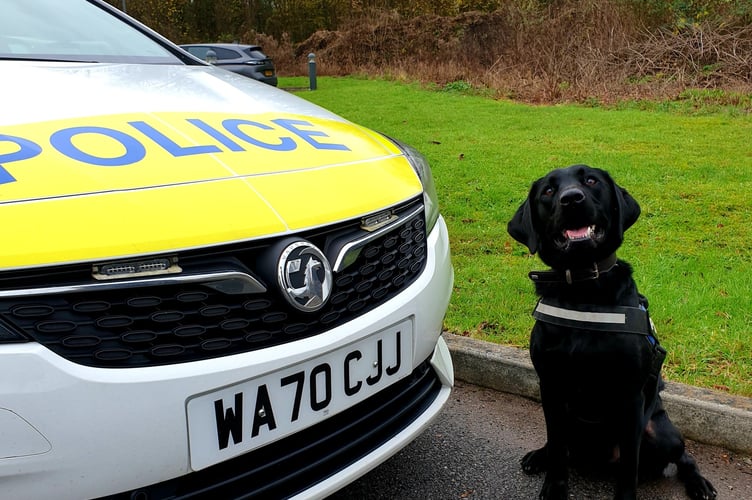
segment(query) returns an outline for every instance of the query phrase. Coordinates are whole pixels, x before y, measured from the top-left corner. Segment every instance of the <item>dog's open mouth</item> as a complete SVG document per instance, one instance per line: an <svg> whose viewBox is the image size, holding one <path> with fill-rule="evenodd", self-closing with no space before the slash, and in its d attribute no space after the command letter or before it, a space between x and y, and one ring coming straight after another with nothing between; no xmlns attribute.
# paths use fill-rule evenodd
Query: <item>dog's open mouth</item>
<svg viewBox="0 0 752 500"><path fill-rule="evenodd" d="M566 248L573 244L588 242L595 246L604 239L605 234L604 230L595 225L585 226L586 227L567 229L563 230L561 234L557 239L558 246L562 248Z"/></svg>

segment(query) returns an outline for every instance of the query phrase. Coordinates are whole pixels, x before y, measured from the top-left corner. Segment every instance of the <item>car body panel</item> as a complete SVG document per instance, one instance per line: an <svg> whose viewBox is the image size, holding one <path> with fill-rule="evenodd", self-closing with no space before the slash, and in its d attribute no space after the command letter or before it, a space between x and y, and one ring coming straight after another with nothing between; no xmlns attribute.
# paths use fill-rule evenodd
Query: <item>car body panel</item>
<svg viewBox="0 0 752 500"><path fill-rule="evenodd" d="M0 249L0 481L3 498L173 498L222 488L234 481L236 496L281 484L295 498L324 498L395 454L427 427L450 397L453 379L451 358L440 333L454 282L447 227L438 210L429 166L417 151L272 86L203 63L100 0L14 0L5 13L4 26L13 26L13 48L0 59L0 208L6 236ZM381 369L379 335L392 335L405 326L411 344L394 349L408 356L396 382L352 406L312 407L300 432L250 451L241 449L225 462L210 450L204 463L191 455L190 402L213 401L202 396L273 379L280 373L330 364L339 379L321 382L350 396L345 380L352 372L366 382ZM324 468L299 481L294 438L323 439L313 429L323 429L325 443L313 459ZM343 427L370 437L365 446L354 450L339 440ZM277 456L278 484L247 479L252 472L266 479L266 456ZM366 344L375 355L352 369L340 360ZM297 308L291 297L321 299L319 311ZM102 62L89 62L91 49L108 42ZM72 11L85 12L86 23L62 15ZM105 30L86 30L103 15ZM153 42L155 46L141 55L132 48ZM328 283L333 297L314 295ZM296 244L305 249L293 257L286 251ZM70 44L61 42L70 32L81 38ZM214 431L220 436L221 416L217 412ZM24 12L17 28L9 16ZM135 39L121 29L138 30Z"/></svg>
<svg viewBox="0 0 752 500"><path fill-rule="evenodd" d="M112 115L131 113L139 109L151 112L185 112L187 108L195 112L217 112L231 113L243 110L255 113L288 113L346 122L342 117L302 99L293 94L208 65L188 66L115 63L73 63L18 61L2 61L4 78L1 85L6 96L3 112L0 116L0 125L40 122L99 115L104 113ZM34 95L33 106L27 101L12 96ZM55 81L55 92L50 92L49 83L51 79ZM61 100L61 94L70 97Z"/></svg>
<svg viewBox="0 0 752 500"><path fill-rule="evenodd" d="M256 238L338 222L402 202L421 192L420 180L395 145L383 137L340 119L280 112L205 112L216 103L215 98L198 99L192 92L194 80L218 79L210 85L224 85L224 74L206 74L204 68L187 67L170 73L173 81L158 88L117 86L110 77L120 71L110 64L104 68L92 67L75 91L79 96L103 94L105 87L113 97L122 88L126 99L142 110L123 113L118 98L88 106L92 115L29 123L25 112L14 115L23 123L12 125L13 112L4 113L0 127L0 203L5 211L6 229L24 237L11 239L0 251L0 267L9 268L141 255ZM170 108L177 95L181 97L183 111L147 111L155 99ZM370 183L377 178L391 188L374 191ZM150 73L153 68L130 65L127 70ZM10 73L5 80L21 80L29 75ZM66 73L58 67L46 79ZM283 104L287 97L283 91L275 91ZM53 246L43 244L52 237L59 243ZM209 224L211 220L225 220L222 225ZM72 78L77 81L79 69L74 69Z"/></svg>
<svg viewBox="0 0 752 500"><path fill-rule="evenodd" d="M428 240L429 260L421 277L400 295L400 300L393 300L347 324L321 335L268 349L262 354L255 352L186 364L123 370L109 370L78 365L61 358L38 344L30 343L0 345L0 393L4 396L0 408L12 409L14 426L33 439L26 452L0 461L0 480L7 498L49 498L51 491L57 491L56 497L66 499L89 498L133 488L133 478L138 478L144 485L191 472L185 407L191 397L270 373L347 345L394 323L396 318L412 318L415 333L412 365L430 357L446 383L441 394L421 419L367 457L347 467L305 493L299 498L322 498L389 458L427 427L449 397L453 378L451 362L437 352L435 332L440 332L443 315L434 312L444 310L451 294L453 274L438 272L448 267L450 256L446 226L441 218ZM9 454L14 440L0 427L0 457ZM112 475L106 471L128 471Z"/></svg>

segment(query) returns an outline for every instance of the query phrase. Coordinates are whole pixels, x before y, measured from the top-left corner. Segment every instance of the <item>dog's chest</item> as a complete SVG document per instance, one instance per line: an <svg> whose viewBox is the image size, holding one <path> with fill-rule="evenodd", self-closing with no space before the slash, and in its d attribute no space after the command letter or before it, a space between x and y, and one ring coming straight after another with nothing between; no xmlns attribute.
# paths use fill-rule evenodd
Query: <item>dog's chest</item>
<svg viewBox="0 0 752 500"><path fill-rule="evenodd" d="M612 390L617 387L631 386L640 387L646 375L646 366L650 357L650 346L642 337L632 334L569 328L537 322L533 330L531 341L531 358L540 377L552 377L574 392Z"/></svg>
<svg viewBox="0 0 752 500"><path fill-rule="evenodd" d="M647 378L645 358L642 351L633 339L609 332L565 331L559 327L538 324L534 330L531 346L531 356L542 385L546 385L565 401L568 415L583 425L602 424L612 419L616 408L620 408L627 395L639 394Z"/></svg>

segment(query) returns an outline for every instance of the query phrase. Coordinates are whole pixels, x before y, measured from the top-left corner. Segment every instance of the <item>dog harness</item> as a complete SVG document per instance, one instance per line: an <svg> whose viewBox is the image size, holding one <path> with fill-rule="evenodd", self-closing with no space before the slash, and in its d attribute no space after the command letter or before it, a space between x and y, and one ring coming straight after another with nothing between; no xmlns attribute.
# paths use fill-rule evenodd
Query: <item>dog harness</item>
<svg viewBox="0 0 752 500"><path fill-rule="evenodd" d="M666 356L666 350L659 344L656 334L656 330L646 307L647 302L644 297L640 296L640 307L586 305L582 305L577 309L566 308L551 299L540 298L532 314L535 319L542 322L568 328L616 333L644 335L653 348L653 358L650 372L644 386L644 390L646 405L646 413L650 412L655 403L655 397L659 391L660 372Z"/></svg>

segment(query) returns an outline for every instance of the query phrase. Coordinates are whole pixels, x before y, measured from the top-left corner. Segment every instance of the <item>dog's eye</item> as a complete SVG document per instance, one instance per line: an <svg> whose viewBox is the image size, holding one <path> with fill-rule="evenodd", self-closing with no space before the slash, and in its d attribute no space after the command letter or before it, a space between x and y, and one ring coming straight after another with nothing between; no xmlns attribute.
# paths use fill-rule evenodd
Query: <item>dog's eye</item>
<svg viewBox="0 0 752 500"><path fill-rule="evenodd" d="M552 187L548 186L549 187L545 187L542 192L543 195L549 197L553 195L554 194L554 190Z"/></svg>
<svg viewBox="0 0 752 500"><path fill-rule="evenodd" d="M587 177L585 180L585 184L589 186L593 186L597 184L599 182L593 177Z"/></svg>

